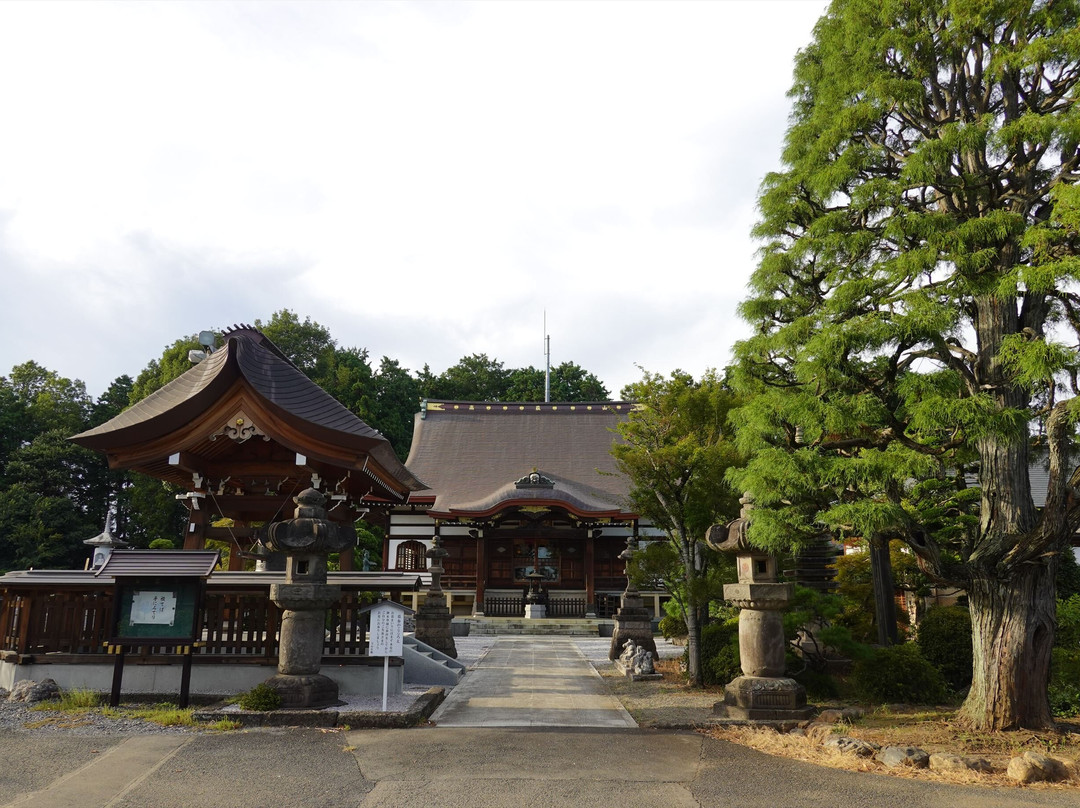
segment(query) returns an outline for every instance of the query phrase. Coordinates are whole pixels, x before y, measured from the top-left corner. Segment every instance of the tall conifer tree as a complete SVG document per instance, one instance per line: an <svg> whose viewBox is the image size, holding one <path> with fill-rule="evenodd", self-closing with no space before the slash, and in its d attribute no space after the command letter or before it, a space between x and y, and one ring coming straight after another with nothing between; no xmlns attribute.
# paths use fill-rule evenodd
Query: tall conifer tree
<svg viewBox="0 0 1080 808"><path fill-rule="evenodd" d="M762 256L741 312L757 329L738 349L738 373L744 388L760 394L741 415L743 440L755 457L740 482L758 497L751 537L776 546L810 535L826 523L867 539L903 538L934 578L964 587L970 598L974 636L974 679L963 713L974 727L1001 729L1052 725L1046 690L1054 625L1054 572L1080 522L1074 447L1080 311L1076 185L1080 170L1080 27L1077 0L835 0L796 62L793 111L780 171L767 177L760 196ZM1044 508L1033 503L1028 466L1045 457L1051 474ZM976 523L964 522L969 498L978 504ZM977 474L978 487L966 491L964 468Z"/></svg>

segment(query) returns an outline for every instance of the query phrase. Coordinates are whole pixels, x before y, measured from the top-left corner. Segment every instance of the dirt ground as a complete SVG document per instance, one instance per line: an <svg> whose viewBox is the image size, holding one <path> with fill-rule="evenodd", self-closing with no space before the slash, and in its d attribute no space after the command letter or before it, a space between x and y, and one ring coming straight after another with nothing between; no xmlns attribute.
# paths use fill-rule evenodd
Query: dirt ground
<svg viewBox="0 0 1080 808"><path fill-rule="evenodd" d="M955 708L900 705L874 707L849 703L817 703L818 708L856 706L864 708L865 716L849 724L809 724L804 735L779 733L770 729L718 725L712 709L714 704L723 699L723 687L691 688L685 684L676 660L662 660L657 667L664 676L663 681L631 682L612 670L603 672L613 692L642 727L694 727L715 737L746 745L767 753L831 767L947 782L993 786L1017 786L1004 774L1009 759L1029 750L1080 763L1080 717L1060 722L1058 732L976 732L963 728L956 719ZM985 758L993 767L989 773L939 773L926 769L888 768L874 760L824 750L822 743L832 734L844 734L884 746L915 746L927 752L948 752ZM1080 781L1060 784L1035 784L1024 787L1080 790Z"/></svg>

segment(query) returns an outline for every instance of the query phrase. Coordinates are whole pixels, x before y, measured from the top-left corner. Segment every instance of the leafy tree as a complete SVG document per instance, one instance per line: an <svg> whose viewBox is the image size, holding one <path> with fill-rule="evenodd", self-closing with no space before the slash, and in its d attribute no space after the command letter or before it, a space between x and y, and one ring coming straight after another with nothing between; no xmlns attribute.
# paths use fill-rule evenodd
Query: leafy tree
<svg viewBox="0 0 1080 808"><path fill-rule="evenodd" d="M0 570L40 567L68 568L81 567L87 553L82 541L102 532L107 506L107 484L105 463L97 454L69 443L67 430L51 429L35 437L30 443L15 450L4 468L3 485L0 489Z"/></svg>
<svg viewBox="0 0 1080 808"><path fill-rule="evenodd" d="M595 375L586 371L574 362L564 362L551 370L550 385L550 400L566 402L605 401L609 400L609 391ZM545 371L530 366L511 371L507 384L506 401L544 401L545 387Z"/></svg>
<svg viewBox="0 0 1080 808"><path fill-rule="evenodd" d="M327 328L315 322L307 315L302 323L296 314L287 308L273 313L270 320L265 324L256 318L255 326L267 337L303 372L312 379L320 375L324 365L337 347L337 343L331 336Z"/></svg>
<svg viewBox="0 0 1080 808"><path fill-rule="evenodd" d="M428 398L467 401L500 401L505 400L510 371L506 370L503 363L480 353L464 357L437 377L432 377L426 365L420 377L423 397Z"/></svg>
<svg viewBox="0 0 1080 808"><path fill-rule="evenodd" d="M640 404L617 428L619 439L611 449L618 466L631 482L630 507L662 530L678 556L682 572L681 590L687 594L684 615L688 632L688 672L691 682L700 686L703 680L700 640L702 618L707 614L709 595L704 536L710 525L733 517L738 512L737 499L725 481L726 472L741 461L726 433L727 416L737 399L710 371L699 381L678 370L669 378L647 373L624 391L630 400Z"/></svg>
<svg viewBox="0 0 1080 808"><path fill-rule="evenodd" d="M741 311L757 332L737 348L739 385L755 397L740 417L742 447L754 457L740 481L758 500L750 538L770 548L785 545L827 524L857 537L904 540L928 575L968 591L974 631L974 678L962 714L974 728L1051 727L1047 688L1054 623L1054 578L1059 557L1080 524L1080 498L1071 495L1072 418L1080 366L1069 340L1080 334L1078 174L1080 167L1080 111L1076 99L1080 67L1080 10L1076 1L835 0L796 61L792 117L783 152L783 170L766 177L760 197L762 253ZM934 524L909 499L911 481L939 480L942 495L962 496L968 468L978 472L978 523L962 524L944 507ZM1045 447L1051 472L1046 507L1033 506L1028 474L1033 442Z"/></svg>
<svg viewBox="0 0 1080 808"><path fill-rule="evenodd" d="M407 457L411 445L415 414L419 408L420 394L420 383L397 361L384 356L373 378L373 399L370 403L371 409L371 424L377 427L390 442L399 458L403 460Z"/></svg>

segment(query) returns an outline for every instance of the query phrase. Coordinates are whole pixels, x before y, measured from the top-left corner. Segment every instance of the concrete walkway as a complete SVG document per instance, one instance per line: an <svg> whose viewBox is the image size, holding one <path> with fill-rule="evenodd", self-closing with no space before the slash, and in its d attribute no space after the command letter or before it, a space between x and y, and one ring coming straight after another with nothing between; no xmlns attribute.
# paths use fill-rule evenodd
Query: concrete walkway
<svg viewBox="0 0 1080 808"><path fill-rule="evenodd" d="M459 685L455 686L431 719L440 727L566 727L620 729L636 728L637 724L616 698L609 694L603 681L569 637L508 636L499 638Z"/></svg>

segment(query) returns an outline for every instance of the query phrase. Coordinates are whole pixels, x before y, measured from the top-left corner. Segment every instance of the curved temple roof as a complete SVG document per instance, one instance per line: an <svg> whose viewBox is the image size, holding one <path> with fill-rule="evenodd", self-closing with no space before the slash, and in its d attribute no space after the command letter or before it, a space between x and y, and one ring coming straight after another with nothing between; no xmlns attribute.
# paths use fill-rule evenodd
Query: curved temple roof
<svg viewBox="0 0 1080 808"><path fill-rule="evenodd" d="M610 450L618 435L613 430L634 406L626 402L544 403L425 401L417 418L407 467L431 487L410 496L410 502L432 502L429 514L434 517L483 518L510 507L557 507L581 517L628 519L637 515L628 510L629 481L619 472ZM535 471L544 482L530 484L528 478Z"/></svg>
<svg viewBox="0 0 1080 808"><path fill-rule="evenodd" d="M208 418L229 419L236 407L248 406L262 411L246 413L259 421L258 427L291 450L341 468L363 470L367 477L375 477L382 488L399 496L423 488L423 484L400 463L386 439L304 375L261 332L247 325L226 332L224 345L194 367L106 423L71 438L76 444L108 453L111 467L133 468L163 479L172 479L167 464L167 455L213 439L202 422Z"/></svg>

